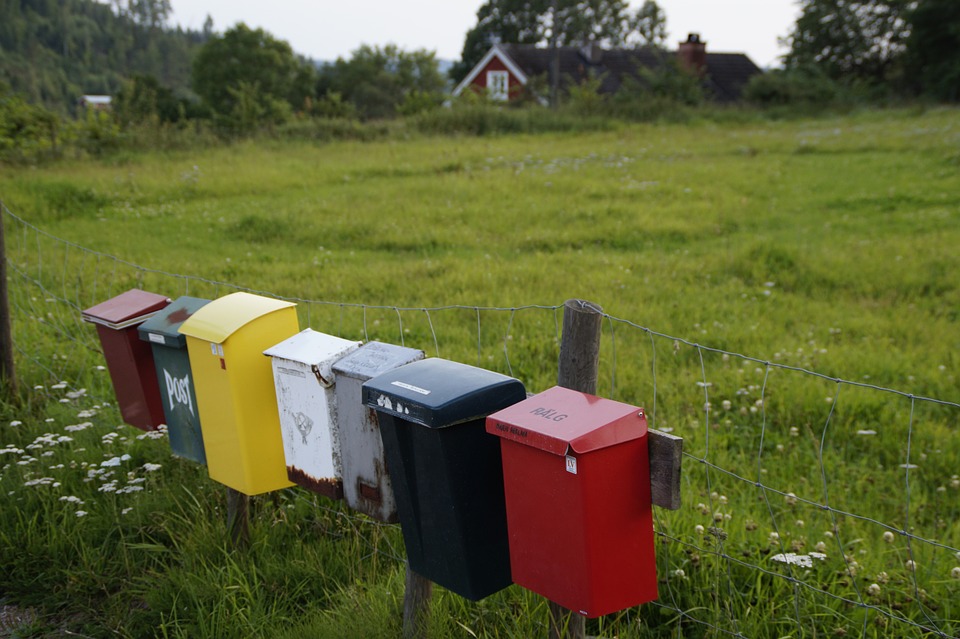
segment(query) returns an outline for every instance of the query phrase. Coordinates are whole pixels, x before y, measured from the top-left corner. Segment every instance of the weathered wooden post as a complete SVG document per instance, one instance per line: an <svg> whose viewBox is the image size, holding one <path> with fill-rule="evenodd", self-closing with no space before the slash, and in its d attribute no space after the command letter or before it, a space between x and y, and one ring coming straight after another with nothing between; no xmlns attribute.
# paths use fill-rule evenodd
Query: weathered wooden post
<svg viewBox="0 0 960 639"><path fill-rule="evenodd" d="M592 394L596 393L599 369L600 340L603 315L602 307L587 301L572 299L564 302L564 311L558 370L558 385L569 389ZM583 639L585 635L585 618L552 602L549 602L550 618L549 639Z"/></svg>
<svg viewBox="0 0 960 639"><path fill-rule="evenodd" d="M5 401L18 402L18 387L15 369L8 294L6 249L3 218L6 209L0 202L0 384Z"/></svg>
<svg viewBox="0 0 960 639"><path fill-rule="evenodd" d="M403 611L403 626L402 631L404 639L425 639L427 635L427 630L432 592L432 582L426 578L412 570L407 562L406 569L404 602Z"/></svg>
<svg viewBox="0 0 960 639"><path fill-rule="evenodd" d="M249 496L232 488L227 487L227 530L234 550L244 550L248 548L250 539L249 524Z"/></svg>

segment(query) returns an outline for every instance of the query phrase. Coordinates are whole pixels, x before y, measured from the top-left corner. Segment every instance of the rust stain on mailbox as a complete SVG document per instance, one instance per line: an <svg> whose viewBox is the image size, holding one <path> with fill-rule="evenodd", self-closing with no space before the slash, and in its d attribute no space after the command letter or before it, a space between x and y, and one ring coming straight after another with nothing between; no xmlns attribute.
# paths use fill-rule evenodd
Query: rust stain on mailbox
<svg viewBox="0 0 960 639"><path fill-rule="evenodd" d="M298 485L313 491L331 499L338 500L342 499L343 495L342 481L338 479L313 477L296 466L287 466L287 470L288 478Z"/></svg>

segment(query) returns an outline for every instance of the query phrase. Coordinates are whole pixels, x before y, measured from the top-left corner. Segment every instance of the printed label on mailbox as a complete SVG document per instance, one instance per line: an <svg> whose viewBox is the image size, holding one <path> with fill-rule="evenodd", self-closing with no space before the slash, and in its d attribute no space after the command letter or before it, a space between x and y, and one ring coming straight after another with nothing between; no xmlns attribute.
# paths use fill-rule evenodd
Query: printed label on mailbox
<svg viewBox="0 0 960 639"><path fill-rule="evenodd" d="M424 395L430 395L431 391L409 384L399 381L394 381L390 384Z"/></svg>
<svg viewBox="0 0 960 639"><path fill-rule="evenodd" d="M195 414L189 390L189 373L182 378L177 379L164 369L164 374L170 406L171 411L177 403L182 404L188 408L191 414L195 416Z"/></svg>
<svg viewBox="0 0 960 639"><path fill-rule="evenodd" d="M163 345L165 344L165 340L163 335L158 334L154 333L148 333L148 337L149 341Z"/></svg>
<svg viewBox="0 0 960 639"><path fill-rule="evenodd" d="M566 471L572 474L577 474L577 459L572 456L565 456L566 467Z"/></svg>

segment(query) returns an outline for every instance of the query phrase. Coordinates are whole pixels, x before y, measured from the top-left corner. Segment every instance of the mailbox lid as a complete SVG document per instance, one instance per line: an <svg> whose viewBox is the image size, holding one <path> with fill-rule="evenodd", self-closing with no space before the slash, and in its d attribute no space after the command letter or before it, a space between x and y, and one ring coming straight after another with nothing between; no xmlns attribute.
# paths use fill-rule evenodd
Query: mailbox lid
<svg viewBox="0 0 960 639"><path fill-rule="evenodd" d="M333 366L333 372L338 376L350 377L364 382L395 368L424 358L424 352L417 349L378 342L371 342L361 346L359 349L337 361Z"/></svg>
<svg viewBox="0 0 960 639"><path fill-rule="evenodd" d="M186 344L186 337L179 332L179 327L198 310L210 302L210 300L185 296L180 296L165 308L151 317L138 327L140 339L172 348L184 349Z"/></svg>
<svg viewBox="0 0 960 639"><path fill-rule="evenodd" d="M236 292L217 299L207 304L182 323L179 330L182 334L218 344L222 343L234 333L249 323L260 317L276 311L296 306L294 303L243 292Z"/></svg>
<svg viewBox="0 0 960 639"><path fill-rule="evenodd" d="M348 340L323 333L307 328L299 333L271 347L263 352L265 355L298 363L313 370L321 385L325 387L331 387L334 381L332 370L333 364L346 355L360 347L361 342Z"/></svg>
<svg viewBox="0 0 960 639"><path fill-rule="evenodd" d="M493 412L522 400L526 395L523 383L514 378L468 365L438 358L431 358L410 363L382 374L363 384L362 397L365 405L432 429L438 429L484 417Z"/></svg>
<svg viewBox="0 0 960 639"><path fill-rule="evenodd" d="M647 434L647 420L641 408L557 386L490 415L486 421L486 432L558 455L565 455L571 449L577 453L586 453L643 437Z"/></svg>
<svg viewBox="0 0 960 639"><path fill-rule="evenodd" d="M81 312L83 320L118 330L135 325L149 318L158 311L170 304L170 299L165 296L137 289L132 289Z"/></svg>

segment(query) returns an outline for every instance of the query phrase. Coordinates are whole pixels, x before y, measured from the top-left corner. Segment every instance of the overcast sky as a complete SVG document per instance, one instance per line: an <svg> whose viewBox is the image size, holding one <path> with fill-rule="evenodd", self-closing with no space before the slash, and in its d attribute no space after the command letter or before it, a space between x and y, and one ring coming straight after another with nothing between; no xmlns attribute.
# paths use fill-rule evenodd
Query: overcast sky
<svg viewBox="0 0 960 639"><path fill-rule="evenodd" d="M484 0L172 0L172 23L199 30L208 14L213 18L215 31L222 32L241 20L251 27L262 27L276 38L288 41L296 52L320 60L335 60L338 56L347 57L362 44L376 45L395 44L405 50L424 49L435 51L440 59L459 60L465 34L476 22L476 12ZM761 67L776 66L783 52L777 39L788 34L798 14L797 0L657 0L667 15L668 42L673 46L690 32L698 32L707 43L708 52L745 52ZM634 10L642 4L642 0L631 0L631 6Z"/></svg>

